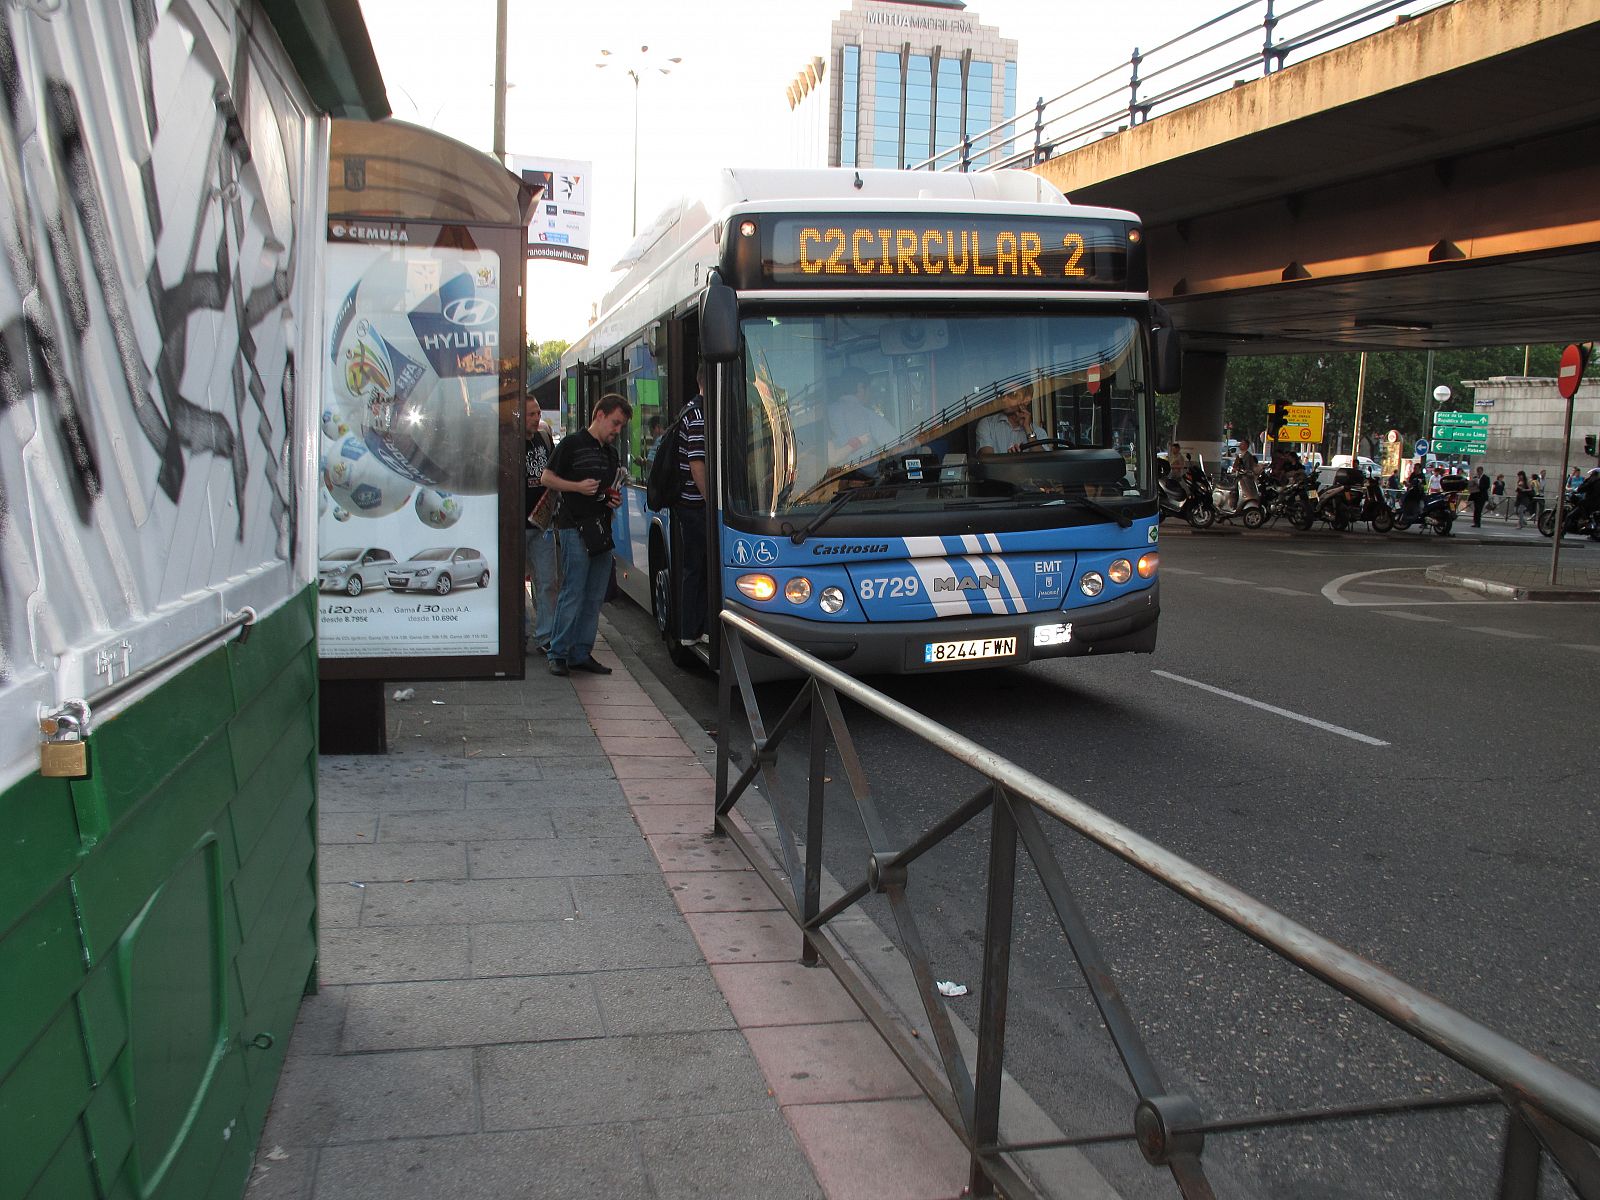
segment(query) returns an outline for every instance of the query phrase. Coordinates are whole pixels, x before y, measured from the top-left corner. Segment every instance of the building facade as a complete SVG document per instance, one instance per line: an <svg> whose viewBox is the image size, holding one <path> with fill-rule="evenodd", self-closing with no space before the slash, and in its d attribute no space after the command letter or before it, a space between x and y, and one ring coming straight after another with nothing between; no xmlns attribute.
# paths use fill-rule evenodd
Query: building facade
<svg viewBox="0 0 1600 1200"><path fill-rule="evenodd" d="M1510 376L1462 382L1472 392L1474 411L1489 414L1486 454L1472 465L1481 465L1489 474L1505 473L1509 481L1519 469L1556 476L1562 468L1567 401L1560 396L1555 378ZM1565 447L1568 467L1576 466L1584 472L1600 463L1584 453L1584 435L1600 435L1600 397L1586 383L1574 399L1570 442Z"/></svg>
<svg viewBox="0 0 1600 1200"><path fill-rule="evenodd" d="M832 23L829 54L809 60L786 86L793 122L793 166L853 166L896 169L914 167L940 155L939 167L961 163L964 155L971 166L986 165L1010 153L1005 141L1015 133L1015 127L994 128L1016 116L1017 43L981 21L961 0L858 0Z"/></svg>

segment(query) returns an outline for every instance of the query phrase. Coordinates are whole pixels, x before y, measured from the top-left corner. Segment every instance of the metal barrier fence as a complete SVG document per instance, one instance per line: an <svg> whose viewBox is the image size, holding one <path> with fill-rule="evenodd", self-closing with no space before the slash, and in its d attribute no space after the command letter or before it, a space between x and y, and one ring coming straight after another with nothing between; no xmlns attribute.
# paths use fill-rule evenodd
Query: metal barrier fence
<svg viewBox="0 0 1600 1200"><path fill-rule="evenodd" d="M1583 1200L1600 1200L1600 1090L1116 822L1044 780L730 612L724 611L717 739L715 830L734 841L784 905L802 935L802 961L825 961L969 1151L972 1193L1036 1197L1046 1193L1020 1166L1016 1156L1033 1151L1134 1141L1150 1165L1167 1168L1185 1200L1209 1200L1214 1194L1202 1161L1206 1135L1498 1104L1508 1113L1497 1191L1498 1200L1535 1200L1546 1154ZM1168 1087L1045 835L1041 814L1122 860L1409 1035L1462 1065L1492 1086L1452 1095L1429 1094L1223 1120L1208 1119L1197 1100ZM1016 1144L1001 1139L1000 1120L1019 842L1035 870L1138 1098L1130 1128ZM990 822L977 1045L972 1065L962 1053L906 893L912 868L923 855L986 812ZM892 844L841 709L843 696L982 775L985 785L905 846ZM938 1055L935 1059L900 1020L892 1004L828 926L873 893L886 897ZM825 908L822 903L825 757L830 735L871 847L859 877ZM791 829L781 808L776 752L805 717L809 727L805 830ZM804 682L793 701L769 730L753 687L747 647L800 671ZM734 807L760 775L776 828L774 849L733 822ZM733 695L737 689L751 734L751 760L731 784Z"/></svg>
<svg viewBox="0 0 1600 1200"><path fill-rule="evenodd" d="M940 171L986 170L1037 164L1059 153L1143 123L1151 116L1181 108L1234 85L1241 72L1273 73L1313 46L1320 53L1374 32L1378 22L1392 15L1403 21L1452 0L1372 0L1327 16L1313 13L1331 0L1306 0L1283 9L1276 0L1246 0L1148 51L1133 50L1129 59L1050 99L1039 97L1031 113L1021 113L965 137L960 143L907 167ZM1259 48L1248 44L1260 37Z"/></svg>

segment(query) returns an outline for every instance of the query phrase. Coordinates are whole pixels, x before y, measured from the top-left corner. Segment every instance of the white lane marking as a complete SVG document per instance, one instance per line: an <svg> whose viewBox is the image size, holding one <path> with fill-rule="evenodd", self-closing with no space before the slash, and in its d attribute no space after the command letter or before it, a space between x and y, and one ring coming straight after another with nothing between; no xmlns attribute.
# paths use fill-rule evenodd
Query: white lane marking
<svg viewBox="0 0 1600 1200"><path fill-rule="evenodd" d="M1511 604L1519 602L1512 600L1498 601L1485 598L1464 600L1393 599L1376 597L1360 598L1345 598L1339 594L1340 589L1356 580L1379 574L1421 570L1426 566L1413 566L1351 573L1337 578L1322 587L1321 595L1335 606L1359 607L1479 605ZM1428 585L1418 584L1419 589Z"/></svg>
<svg viewBox="0 0 1600 1200"><path fill-rule="evenodd" d="M1491 627L1464 627L1465 631L1516 639L1542 639L1542 635L1502 629Z"/></svg>
<svg viewBox="0 0 1600 1200"><path fill-rule="evenodd" d="M1381 747L1388 746L1388 742L1354 731L1223 689L1161 670L1153 670L1153 674L1268 712L1373 746Z"/></svg>
<svg viewBox="0 0 1600 1200"><path fill-rule="evenodd" d="M1561 645L1564 648L1595 653L1600 653L1600 645L1580 644L1565 643Z"/></svg>
<svg viewBox="0 0 1600 1200"><path fill-rule="evenodd" d="M1197 570L1179 568L1162 565L1159 569L1164 574L1187 575L1198 575L1202 573Z"/></svg>
<svg viewBox="0 0 1600 1200"><path fill-rule="evenodd" d="M1276 586L1271 587L1264 587L1262 590L1269 593L1288 596L1307 597L1313 595L1311 593L1296 589Z"/></svg>
<svg viewBox="0 0 1600 1200"><path fill-rule="evenodd" d="M1256 586L1255 581L1227 577L1205 576L1206 581L1219 584L1243 586Z"/></svg>
<svg viewBox="0 0 1600 1200"><path fill-rule="evenodd" d="M1428 615L1399 611L1380 610L1377 615L1383 615L1401 619L1424 622L1445 623L1444 619Z"/></svg>

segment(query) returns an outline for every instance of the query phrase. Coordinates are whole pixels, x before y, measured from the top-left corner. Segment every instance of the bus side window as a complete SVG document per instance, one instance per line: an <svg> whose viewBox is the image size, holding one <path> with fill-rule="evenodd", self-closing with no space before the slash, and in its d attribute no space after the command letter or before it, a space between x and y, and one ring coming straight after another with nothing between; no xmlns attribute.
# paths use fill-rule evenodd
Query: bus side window
<svg viewBox="0 0 1600 1200"><path fill-rule="evenodd" d="M642 484L646 482L655 446L665 428L666 414L667 371L664 359L657 356L652 346L651 331L647 330L644 335L629 343L623 352L626 372L624 394L633 408L633 415L623 432L619 446L623 466L630 480Z"/></svg>

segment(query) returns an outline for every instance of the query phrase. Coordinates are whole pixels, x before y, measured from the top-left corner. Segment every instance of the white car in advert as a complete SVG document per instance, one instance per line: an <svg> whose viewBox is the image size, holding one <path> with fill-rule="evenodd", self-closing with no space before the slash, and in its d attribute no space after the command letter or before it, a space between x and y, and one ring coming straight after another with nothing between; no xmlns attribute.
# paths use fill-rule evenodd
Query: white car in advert
<svg viewBox="0 0 1600 1200"><path fill-rule="evenodd" d="M318 591L341 591L352 597L359 596L366 588L386 585L389 570L397 565L394 557L387 549L358 547L332 550L318 559Z"/></svg>
<svg viewBox="0 0 1600 1200"><path fill-rule="evenodd" d="M459 585L473 582L480 588L488 587L490 574L486 559L478 550L468 547L438 547L420 551L404 563L391 566L387 573L388 586L395 591L429 590L439 595L447 595Z"/></svg>

